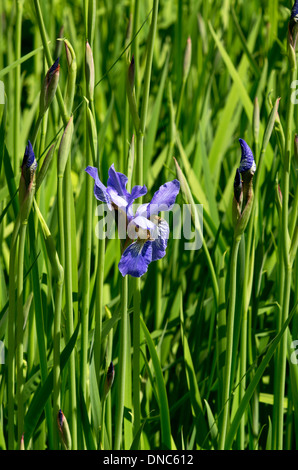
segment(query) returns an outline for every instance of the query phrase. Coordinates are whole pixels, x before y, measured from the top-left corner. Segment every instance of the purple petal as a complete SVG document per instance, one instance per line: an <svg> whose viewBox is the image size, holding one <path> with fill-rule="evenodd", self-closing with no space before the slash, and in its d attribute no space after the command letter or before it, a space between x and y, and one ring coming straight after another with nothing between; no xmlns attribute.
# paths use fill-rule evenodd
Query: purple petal
<svg viewBox="0 0 298 470"><path fill-rule="evenodd" d="M124 276L128 274L134 277L140 277L147 271L149 263L152 261L152 242L148 241L139 241L131 244L124 252L121 257L120 261L118 265L120 273Z"/></svg>
<svg viewBox="0 0 298 470"><path fill-rule="evenodd" d="M127 201L128 205L127 206L127 212L130 217L134 216L133 215L132 209L131 206L134 201L139 197L143 196L147 193L147 189L145 185L143 186L138 185L133 187L130 195L128 196Z"/></svg>
<svg viewBox="0 0 298 470"><path fill-rule="evenodd" d="M112 164L108 172L109 175L107 183L107 186L115 190L117 194L121 196L125 196L129 197L129 193L126 189L126 185L128 180L127 176L121 173L115 171L114 166L114 164Z"/></svg>
<svg viewBox="0 0 298 470"><path fill-rule="evenodd" d="M95 180L94 189L94 194L97 199L108 204L109 209L111 210L111 199L107 191L107 189L100 180L98 176L98 172L97 168L89 166L84 170Z"/></svg>
<svg viewBox="0 0 298 470"><path fill-rule="evenodd" d="M178 194L180 189L180 185L179 181L175 179L175 180L166 183L159 188L155 193L147 209L147 215L148 217L154 214L157 214L162 211L166 211L170 210L174 203Z"/></svg>

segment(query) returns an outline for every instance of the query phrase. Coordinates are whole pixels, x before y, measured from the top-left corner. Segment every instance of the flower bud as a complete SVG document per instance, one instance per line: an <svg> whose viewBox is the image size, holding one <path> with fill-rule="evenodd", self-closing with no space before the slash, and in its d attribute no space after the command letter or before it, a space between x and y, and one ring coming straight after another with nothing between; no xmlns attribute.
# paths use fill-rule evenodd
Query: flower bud
<svg viewBox="0 0 298 470"><path fill-rule="evenodd" d="M36 178L36 187L35 191L37 192L41 185L47 173L48 169L50 165L51 164L55 149L56 144L54 143L53 143L47 153L45 157L42 165L40 169Z"/></svg>
<svg viewBox="0 0 298 470"><path fill-rule="evenodd" d="M48 71L44 80L40 96L40 115L42 115L46 112L50 105L55 95L58 84L60 67L59 62L59 56L57 59Z"/></svg>
<svg viewBox="0 0 298 470"><path fill-rule="evenodd" d="M187 78L189 73L191 63L192 45L191 39L192 38L188 37L186 47L184 56L183 71L183 81L186 81Z"/></svg>
<svg viewBox="0 0 298 470"><path fill-rule="evenodd" d="M62 444L66 450L70 450L71 448L71 437L69 427L66 418L61 409L60 409L57 416L57 422L59 433L60 438Z"/></svg>
<svg viewBox="0 0 298 470"><path fill-rule="evenodd" d="M65 107L67 115L70 116L72 111L73 104L76 84L77 67L76 56L73 48L68 40L64 39L66 55L68 67L68 72L66 88L64 101L65 103Z"/></svg>
<svg viewBox="0 0 298 470"><path fill-rule="evenodd" d="M134 55L133 55L129 66L128 69L128 81L130 85L131 89L132 91L134 87L135 73L135 68Z"/></svg>
<svg viewBox="0 0 298 470"><path fill-rule="evenodd" d="M288 26L288 41L289 45L292 45L293 49L295 49L297 40L298 32L298 1L296 0L293 6L291 11L291 15Z"/></svg>
<svg viewBox="0 0 298 470"><path fill-rule="evenodd" d="M112 386L114 379L115 372L113 362L111 362L108 369L104 385L104 396L106 397Z"/></svg>
<svg viewBox="0 0 298 470"><path fill-rule="evenodd" d="M252 151L245 141L243 139L239 139L239 141L241 148L241 153L242 151L240 165L239 169L240 173L243 173L249 171L250 171L253 175L256 169L256 166L253 155Z"/></svg>
<svg viewBox="0 0 298 470"><path fill-rule="evenodd" d="M37 167L37 163L33 149L30 141L28 141L28 145L26 147L21 168L21 175L19 187L19 198L21 210L21 219L23 220L27 219L31 208L34 197L35 191L35 176Z"/></svg>
<svg viewBox="0 0 298 470"><path fill-rule="evenodd" d="M92 50L88 42L86 42L85 59L85 74L87 89L87 97L89 101L93 101L94 97L94 86L95 80L94 63Z"/></svg>
<svg viewBox="0 0 298 470"><path fill-rule="evenodd" d="M61 140L58 153L58 177L62 177L64 174L65 169L67 161L70 151L71 142L73 133L73 117L72 115L66 126L63 134Z"/></svg>

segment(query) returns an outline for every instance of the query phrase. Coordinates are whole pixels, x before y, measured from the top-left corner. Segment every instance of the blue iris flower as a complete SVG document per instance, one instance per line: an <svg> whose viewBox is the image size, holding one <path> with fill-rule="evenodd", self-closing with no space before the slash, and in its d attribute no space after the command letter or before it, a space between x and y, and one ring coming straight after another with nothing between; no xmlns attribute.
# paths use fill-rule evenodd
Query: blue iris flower
<svg viewBox="0 0 298 470"><path fill-rule="evenodd" d="M126 247L122 255L118 267L123 277L128 274L134 277L140 277L147 271L149 263L165 257L167 243L169 236L169 226L167 222L158 215L162 211L169 211L174 204L180 189L180 184L178 180L174 180L163 185L155 193L150 203L140 205L134 214L132 208L132 204L135 199L146 194L147 190L146 186L134 186L129 194L126 188L128 178L121 173L115 171L113 164L109 170L109 175L106 188L99 179L97 169L93 167L87 167L85 171L95 180L94 191L95 197L100 201L105 202L110 210L114 209L123 211L126 215L127 231L128 236L125 245Z"/></svg>
<svg viewBox="0 0 298 470"><path fill-rule="evenodd" d="M250 170L252 172L250 173L255 173L256 169L256 166L252 150L250 148L246 142L242 139L240 137L239 141L241 148L241 154L242 152L239 170L240 174Z"/></svg>

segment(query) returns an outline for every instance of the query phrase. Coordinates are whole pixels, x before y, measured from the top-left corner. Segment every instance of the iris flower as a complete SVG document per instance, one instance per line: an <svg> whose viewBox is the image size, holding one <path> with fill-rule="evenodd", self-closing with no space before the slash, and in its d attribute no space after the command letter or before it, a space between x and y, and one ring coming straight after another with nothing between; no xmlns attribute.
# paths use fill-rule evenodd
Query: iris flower
<svg viewBox="0 0 298 470"><path fill-rule="evenodd" d="M97 169L93 167L87 167L86 172L95 180L94 189L94 194L97 199L106 203L109 210L115 209L125 214L126 218L127 236L124 249L118 267L123 277L128 274L134 277L141 277L147 270L150 262L160 259L165 256L168 238L169 238L169 227L167 222L159 216L160 212L170 210L175 202L176 197L180 189L180 184L178 180L174 180L163 185L155 193L150 203L140 205L134 214L132 208L132 204L138 197L143 196L148 192L146 186L134 186L129 194L126 188L128 178L121 173L115 171L114 164L109 169L109 175L107 183L107 188L99 179Z"/></svg>

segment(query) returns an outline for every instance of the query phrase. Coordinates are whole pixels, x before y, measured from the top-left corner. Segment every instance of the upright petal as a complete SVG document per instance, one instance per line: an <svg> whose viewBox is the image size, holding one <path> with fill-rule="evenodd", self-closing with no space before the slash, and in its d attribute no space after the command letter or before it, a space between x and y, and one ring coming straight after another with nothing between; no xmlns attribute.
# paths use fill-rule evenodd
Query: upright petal
<svg viewBox="0 0 298 470"><path fill-rule="evenodd" d="M166 183L159 188L154 194L152 199L147 208L147 217L150 217L152 215L157 214L162 211L166 211L170 210L174 203L178 194L180 189L180 182L176 179Z"/></svg>
<svg viewBox="0 0 298 470"><path fill-rule="evenodd" d="M118 266L123 277L128 274L134 277L140 277L147 271L149 263L152 261L152 242L148 241L141 240L130 244L123 253Z"/></svg>
<svg viewBox="0 0 298 470"><path fill-rule="evenodd" d="M114 164L112 164L108 171L109 177L108 176L107 186L115 190L118 195L121 196L129 197L129 194L126 188L127 183L128 179L127 176L119 172L115 172Z"/></svg>
<svg viewBox="0 0 298 470"><path fill-rule="evenodd" d="M98 172L97 168L90 166L89 166L84 170L95 180L94 189L94 194L97 199L103 202L107 203L108 206L110 210L112 209L111 204L111 199L109 193L108 195L107 189L100 180L98 176Z"/></svg>

